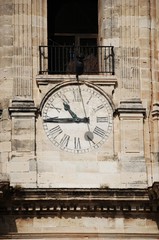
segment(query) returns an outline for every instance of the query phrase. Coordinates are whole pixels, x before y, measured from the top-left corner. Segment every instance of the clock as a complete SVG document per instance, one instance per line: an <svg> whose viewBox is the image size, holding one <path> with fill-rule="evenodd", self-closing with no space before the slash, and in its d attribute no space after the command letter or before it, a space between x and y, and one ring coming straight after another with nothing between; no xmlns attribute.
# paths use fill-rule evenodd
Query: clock
<svg viewBox="0 0 159 240"><path fill-rule="evenodd" d="M89 84L80 84L79 82L75 84L70 84L62 86L53 91L45 98L45 102L42 109L43 127L45 132L47 136L54 146L62 150L73 153L77 154L84 153L100 148L108 138L112 130L112 115L113 111L109 100L107 96L102 91L95 87Z"/></svg>

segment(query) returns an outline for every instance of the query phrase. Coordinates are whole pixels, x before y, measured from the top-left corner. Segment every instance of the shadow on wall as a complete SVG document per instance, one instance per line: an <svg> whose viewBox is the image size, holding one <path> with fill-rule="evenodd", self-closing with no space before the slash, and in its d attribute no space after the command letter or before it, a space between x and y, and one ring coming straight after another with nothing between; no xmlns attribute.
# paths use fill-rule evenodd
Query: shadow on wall
<svg viewBox="0 0 159 240"><path fill-rule="evenodd" d="M15 232L16 234L17 230L16 221L16 217L11 215L7 215L9 216L0 216L0 236L3 234L7 234L11 232Z"/></svg>

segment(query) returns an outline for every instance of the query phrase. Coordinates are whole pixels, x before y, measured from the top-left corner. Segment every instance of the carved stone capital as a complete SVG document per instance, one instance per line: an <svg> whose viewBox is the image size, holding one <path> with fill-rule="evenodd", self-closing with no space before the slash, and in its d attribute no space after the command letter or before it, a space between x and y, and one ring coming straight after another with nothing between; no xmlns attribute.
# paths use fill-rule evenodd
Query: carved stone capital
<svg viewBox="0 0 159 240"><path fill-rule="evenodd" d="M142 103L140 99L133 99L131 100L124 100L120 102L120 105L116 112L120 115L123 114L127 113L132 114L141 114L145 116L146 112L146 110L147 109L143 108Z"/></svg>
<svg viewBox="0 0 159 240"><path fill-rule="evenodd" d="M152 115L153 119L157 119L158 121L159 117L159 103L155 103L153 104Z"/></svg>
<svg viewBox="0 0 159 240"><path fill-rule="evenodd" d="M32 100L14 100L12 101L12 105L13 106L9 107L9 112L12 119L12 142L11 140L12 147L12 151L16 151L15 152L14 154L18 154L20 152L27 153L32 152L32 154L35 150L35 120L38 110L34 105L34 101ZM20 134L19 132L20 129Z"/></svg>
<svg viewBox="0 0 159 240"><path fill-rule="evenodd" d="M9 107L9 112L11 116L27 114L31 114L35 115L36 111L37 113L37 108L35 107L34 102L33 100L14 100L12 101L12 105L13 106Z"/></svg>

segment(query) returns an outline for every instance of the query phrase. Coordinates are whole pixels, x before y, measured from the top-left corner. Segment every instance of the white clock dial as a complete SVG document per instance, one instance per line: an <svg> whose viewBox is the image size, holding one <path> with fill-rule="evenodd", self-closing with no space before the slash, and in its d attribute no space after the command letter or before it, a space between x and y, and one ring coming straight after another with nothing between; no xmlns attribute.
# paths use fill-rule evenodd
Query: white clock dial
<svg viewBox="0 0 159 240"><path fill-rule="evenodd" d="M97 149L104 143L109 136L112 130L112 109L110 104L106 97L97 90L92 87L82 84L84 85L75 84L77 85L69 85L62 87L56 91L51 94L46 101L44 105L42 113L44 130L45 130L47 136L54 145L59 148L68 152L77 153L85 153L92 150Z"/></svg>

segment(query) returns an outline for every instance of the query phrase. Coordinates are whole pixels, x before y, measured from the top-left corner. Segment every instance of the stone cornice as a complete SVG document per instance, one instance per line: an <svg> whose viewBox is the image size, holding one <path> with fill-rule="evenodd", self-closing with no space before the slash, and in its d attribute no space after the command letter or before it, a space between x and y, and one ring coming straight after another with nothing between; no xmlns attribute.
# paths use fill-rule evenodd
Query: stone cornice
<svg viewBox="0 0 159 240"><path fill-rule="evenodd" d="M37 85L41 85L56 84L66 81L76 81L76 76L74 75L68 75L64 74L62 75L58 74L60 75L37 75L36 79ZM115 76L109 75L81 75L80 77L80 81L86 81L90 82L94 84L105 85L110 86L114 86L114 89L117 85L117 78Z"/></svg>
<svg viewBox="0 0 159 240"><path fill-rule="evenodd" d="M158 102L153 104L152 115L153 119L157 119L158 121L159 117L159 103Z"/></svg>
<svg viewBox="0 0 159 240"><path fill-rule="evenodd" d="M157 212L157 206L153 204L149 199L148 191L145 189L23 189L19 188L11 188L8 192L3 199L0 200L0 213L11 214L27 214L31 215L38 214L54 214L60 212L70 212L78 214L79 213L91 213L95 212L104 213L144 213L148 213Z"/></svg>
<svg viewBox="0 0 159 240"><path fill-rule="evenodd" d="M131 100L124 100L120 102L120 105L116 111L116 113L121 114L129 113L134 114L134 113L146 115L146 110L147 109L143 108L142 103L140 99L131 99L133 100L129 99Z"/></svg>
<svg viewBox="0 0 159 240"><path fill-rule="evenodd" d="M100 233L95 232L89 233L91 232L77 233L71 233L67 232L63 233L57 233L59 232L55 233L17 233L5 234L0 236L0 239L6 240L7 239L50 239L67 239L65 238L72 239L103 239L107 240L114 239L123 239L127 240L128 238L133 239L139 239L141 238L145 240L148 239L146 240L154 239L154 240L158 239L159 235L158 233L128 233L124 232L124 233L119 232L113 233Z"/></svg>
<svg viewBox="0 0 159 240"><path fill-rule="evenodd" d="M37 112L37 108L34 105L34 101L32 100L14 100L13 99L12 104L9 108L9 111L11 115L15 113L35 113Z"/></svg>

